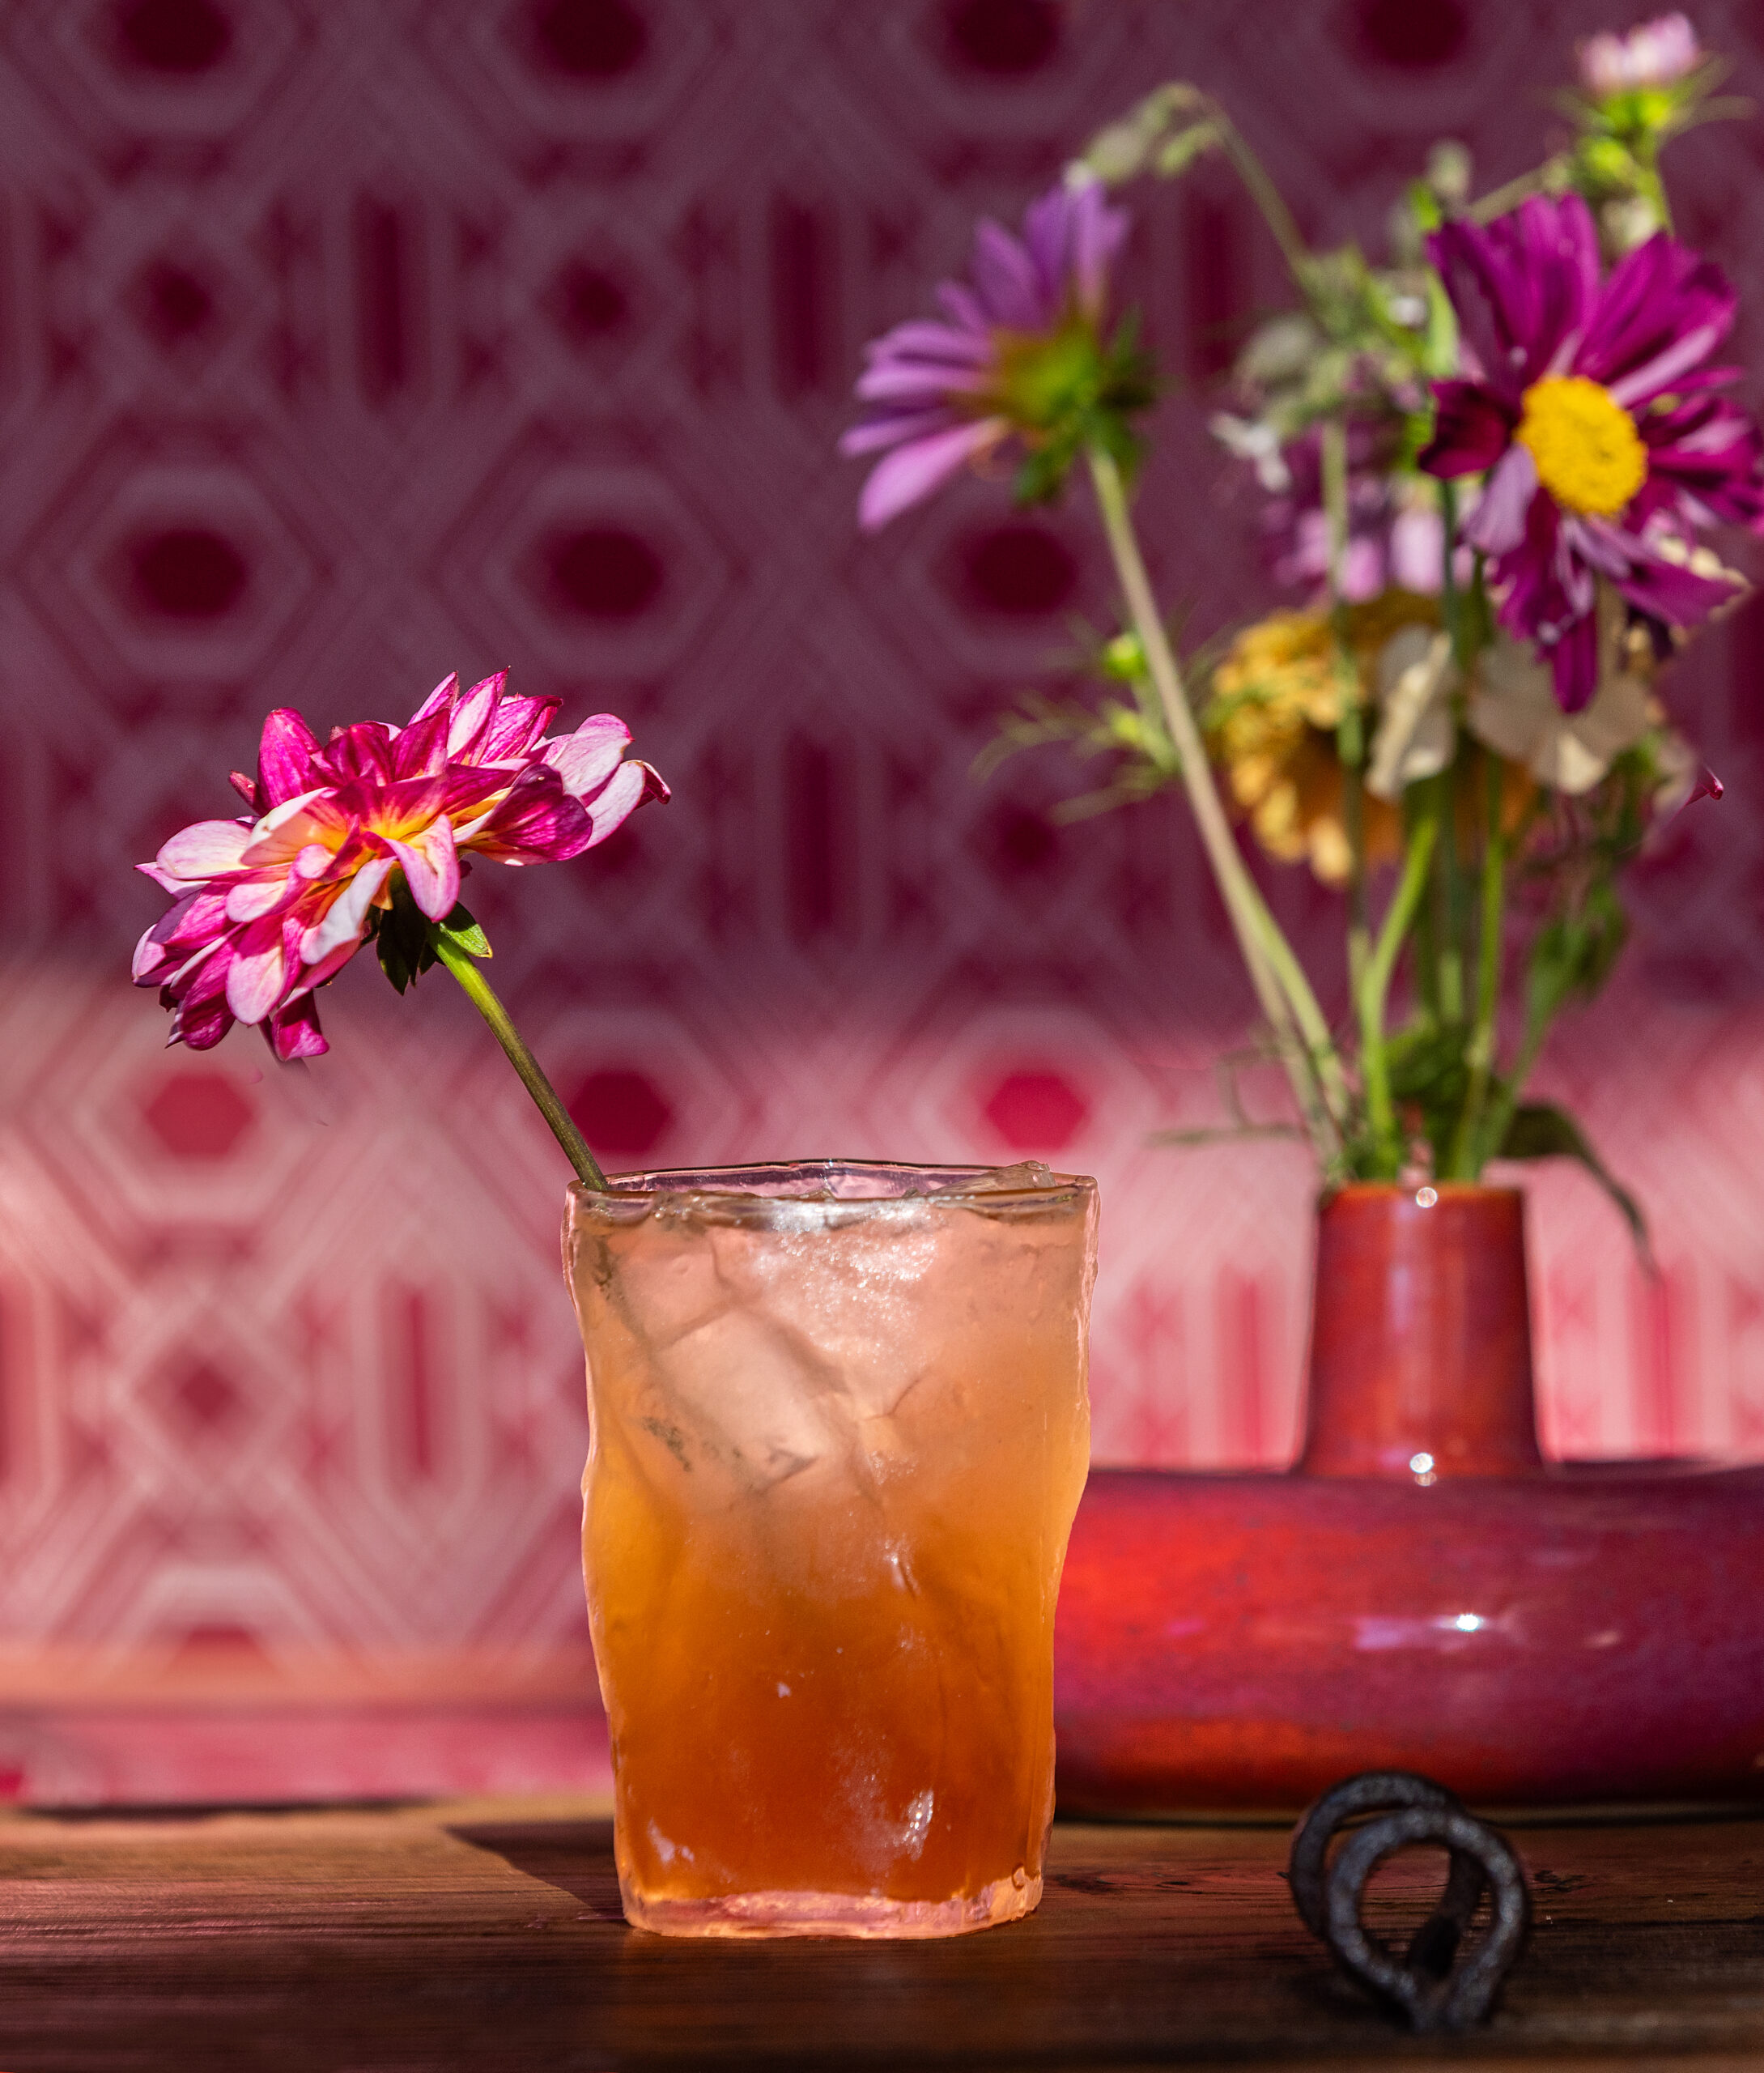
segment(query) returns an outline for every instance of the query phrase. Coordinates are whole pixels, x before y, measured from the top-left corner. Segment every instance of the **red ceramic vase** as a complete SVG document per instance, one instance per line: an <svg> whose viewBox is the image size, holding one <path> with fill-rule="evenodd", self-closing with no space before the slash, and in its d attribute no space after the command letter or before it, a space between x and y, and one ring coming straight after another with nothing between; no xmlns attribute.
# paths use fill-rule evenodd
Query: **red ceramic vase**
<svg viewBox="0 0 1764 2073"><path fill-rule="evenodd" d="M1418 1190L1370 1185L1344 1188L1320 1210L1307 1437L1296 1470L1285 1475L1093 1471L1070 1543L1059 1611L1056 1696L1059 1802L1063 1811L1140 1814L1229 1807L1293 1809L1354 1770L1419 1769L1475 1801L1500 1805L1764 1798L1764 1468L1711 1471L1692 1464L1545 1465L1537 1447L1520 1194L1444 1184Z"/></svg>
<svg viewBox="0 0 1764 2073"><path fill-rule="evenodd" d="M1307 1475L1434 1478L1539 1474L1544 1467L1537 1439L1521 1194L1519 1190L1447 1183L1413 1190L1373 1184L1349 1185L1325 1201L1319 1210L1306 1438L1299 1471Z"/></svg>

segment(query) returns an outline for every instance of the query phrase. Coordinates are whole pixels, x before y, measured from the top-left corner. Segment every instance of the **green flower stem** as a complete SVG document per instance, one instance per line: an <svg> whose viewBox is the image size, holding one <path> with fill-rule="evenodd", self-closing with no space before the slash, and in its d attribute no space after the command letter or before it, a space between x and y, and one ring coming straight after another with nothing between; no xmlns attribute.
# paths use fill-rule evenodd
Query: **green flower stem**
<svg viewBox="0 0 1764 2073"><path fill-rule="evenodd" d="M1504 915L1506 843L1501 828L1502 768L1498 757L1485 751L1488 821L1482 869L1477 1014L1465 1054L1469 1076L1464 1107L1452 1147L1450 1177L1473 1181L1477 1177L1488 1152L1482 1141L1485 1106L1493 1066L1501 972Z"/></svg>
<svg viewBox="0 0 1764 2073"><path fill-rule="evenodd" d="M552 1131L580 1179L593 1190L608 1192L606 1178L580 1131L476 963L468 954L439 935L434 941L435 955L460 984L495 1035Z"/></svg>
<svg viewBox="0 0 1764 2073"><path fill-rule="evenodd" d="M1403 1151L1391 1095L1384 1042L1384 1016L1388 990L1398 954L1427 887L1430 862L1439 830L1437 809L1430 809L1418 822L1409 841L1402 877L1387 912L1355 996L1361 1038L1361 1069L1367 1109L1367 1130L1376 1156L1388 1170L1382 1177L1394 1177L1401 1165Z"/></svg>
<svg viewBox="0 0 1764 2073"><path fill-rule="evenodd" d="M1439 788L1441 823L1438 845L1434 925L1437 949L1438 1011L1443 1022L1457 1024L1464 1013L1463 942L1464 919L1463 877L1457 843L1457 770L1456 763L1442 772L1435 782Z"/></svg>
<svg viewBox="0 0 1764 2073"><path fill-rule="evenodd" d="M1350 1096L1329 1029L1299 962L1264 904L1232 836L1139 550L1119 469L1112 456L1093 446L1088 456L1099 513L1130 616L1178 756L1189 804L1264 1013L1282 1041L1282 1054L1309 1133L1326 1172L1337 1164Z"/></svg>
<svg viewBox="0 0 1764 2073"><path fill-rule="evenodd" d="M1511 211L1532 194L1565 191L1567 184L1566 162L1558 156L1545 161L1544 164L1511 180L1469 206L1462 213L1468 220L1481 225Z"/></svg>
<svg viewBox="0 0 1764 2073"><path fill-rule="evenodd" d="M1310 292L1311 253L1281 193L1256 155L1243 138L1222 104L1209 95L1203 97L1221 147L1269 228L1296 285L1308 297Z"/></svg>
<svg viewBox="0 0 1764 2073"><path fill-rule="evenodd" d="M1319 429L1321 487L1328 530L1328 585L1332 601L1331 623L1341 716L1337 730L1337 747L1343 773L1342 818L1350 855L1346 949L1350 994L1359 987L1371 948L1365 850L1363 768L1367 748L1358 670L1349 641L1344 577L1350 525L1346 427L1342 416L1333 415L1324 419Z"/></svg>

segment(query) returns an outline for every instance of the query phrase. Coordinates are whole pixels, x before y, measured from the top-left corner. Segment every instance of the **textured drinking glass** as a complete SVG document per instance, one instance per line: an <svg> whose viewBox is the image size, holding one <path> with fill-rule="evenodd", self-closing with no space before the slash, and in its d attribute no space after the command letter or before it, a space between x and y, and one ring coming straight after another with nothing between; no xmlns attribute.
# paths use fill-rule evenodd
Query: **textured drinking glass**
<svg viewBox="0 0 1764 2073"><path fill-rule="evenodd" d="M1098 1219L1095 1183L1030 1165L994 1172L819 1163L627 1177L605 1194L572 1188L564 1249L588 1358L593 1436L584 1483L584 1556L589 1611L616 1771L616 1852L625 1913L633 1924L669 1934L937 1936L1024 1915L1038 1902L1053 1791L1052 1641L1057 1583L1088 1461L1087 1329Z"/></svg>

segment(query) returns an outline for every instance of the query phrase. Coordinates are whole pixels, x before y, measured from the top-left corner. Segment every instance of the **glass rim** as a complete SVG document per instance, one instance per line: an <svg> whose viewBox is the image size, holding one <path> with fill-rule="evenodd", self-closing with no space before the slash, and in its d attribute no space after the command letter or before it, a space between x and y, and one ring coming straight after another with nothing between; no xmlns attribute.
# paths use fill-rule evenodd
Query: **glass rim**
<svg viewBox="0 0 1764 2073"><path fill-rule="evenodd" d="M664 1205L688 1204L721 1218L787 1215L794 1209L863 1214L944 1207L1020 1211L1071 1203L1096 1194L1097 1183L1092 1177L1057 1173L1038 1161L1023 1160L1004 1166L932 1164L833 1157L720 1167L662 1169L610 1174L604 1192L578 1179L568 1188L572 1210L589 1214L610 1212L619 1222ZM840 1180L896 1183L842 1194L835 1184Z"/></svg>

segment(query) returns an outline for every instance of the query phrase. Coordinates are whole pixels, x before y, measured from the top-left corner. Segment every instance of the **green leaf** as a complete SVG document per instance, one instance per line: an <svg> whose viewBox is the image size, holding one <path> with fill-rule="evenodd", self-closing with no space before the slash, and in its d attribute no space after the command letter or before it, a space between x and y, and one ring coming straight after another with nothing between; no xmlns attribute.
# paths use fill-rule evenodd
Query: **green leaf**
<svg viewBox="0 0 1764 2073"><path fill-rule="evenodd" d="M462 903L457 903L440 923L431 924L434 934L445 939L454 947L477 960L489 960L494 953L483 930Z"/></svg>
<svg viewBox="0 0 1764 2073"><path fill-rule="evenodd" d="M1443 1170L1467 1092L1469 1073L1464 1055L1471 1030L1468 1023L1419 1021L1392 1035L1386 1042L1386 1064L1392 1100L1398 1109L1419 1109L1423 1132L1434 1150L1436 1170Z"/></svg>
<svg viewBox="0 0 1764 2073"><path fill-rule="evenodd" d="M1630 924L1610 881L1601 879L1588 889L1577 911L1554 916L1538 932L1532 947L1527 977L1527 1015L1541 1028L1571 998L1591 1000L1607 980L1626 940Z"/></svg>
<svg viewBox="0 0 1764 2073"><path fill-rule="evenodd" d="M401 872L395 872L389 881L392 902L389 909L379 911L375 945L382 970L397 991L403 994L435 960L430 932L431 925L416 905Z"/></svg>
<svg viewBox="0 0 1764 2073"><path fill-rule="evenodd" d="M1573 1117L1554 1104L1523 1104L1515 1109L1497 1156L1521 1161L1559 1156L1574 1159L1582 1164L1609 1196L1626 1220L1643 1264L1651 1274L1655 1269L1645 1219L1638 1203L1606 1168Z"/></svg>

